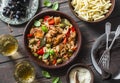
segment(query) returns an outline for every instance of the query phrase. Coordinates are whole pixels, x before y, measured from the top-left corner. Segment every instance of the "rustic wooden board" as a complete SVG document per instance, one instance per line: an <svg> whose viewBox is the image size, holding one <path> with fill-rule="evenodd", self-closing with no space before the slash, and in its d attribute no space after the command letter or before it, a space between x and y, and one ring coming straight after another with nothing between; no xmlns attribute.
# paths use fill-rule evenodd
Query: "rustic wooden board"
<svg viewBox="0 0 120 83"><path fill-rule="evenodd" d="M90 57L91 48L94 42L98 37L104 33L104 27L105 23L109 21L110 22L112 23L112 30L115 30L120 23L120 4L120 0L116 0L116 3L115 8L112 14L109 18L102 22L98 23L91 24L89 23L84 22L80 20L74 16L70 9L68 4L68 0L51 0L52 2L57 1L58 1L60 6L59 11L63 12L67 14L73 18L79 26L80 30L82 34L82 44L81 49L78 55L78 58L73 62L65 68L61 70L51 71L49 72L53 75L51 76L60 76L61 79L63 83L67 83L66 78L66 73L69 68L70 67L74 64L79 63L81 63L89 65L92 69L95 75L95 78L94 83L120 83L120 80L115 81L113 80L107 80L103 81L100 76L96 71L92 65ZM24 60L30 60L30 61L34 66L36 70L36 82L34 83L51 83L51 80L53 79L48 79L44 78L41 74L41 71L42 69L30 59L29 59L27 55L28 55L24 47L23 39L23 35L24 29L26 24L22 24L24 25L16 26L11 26L13 30L13 31L12 35L16 37L19 42L19 47L18 51L20 55L21 56L15 57L7 57L0 55L0 83L15 83L14 76L13 78L13 73L15 65L14 61L15 62L16 62ZM7 24L1 21L0 22L0 34L6 34L10 33L7 27ZM38 13L42 11L46 11L51 10L51 9L44 6L43 3L44 0L39 0L41 5L38 11Z"/></svg>
<svg viewBox="0 0 120 83"><path fill-rule="evenodd" d="M13 72L14 66L11 61L10 63L9 61L9 64L3 63L5 64L0 64L0 83L15 83L14 77L13 76Z"/></svg>

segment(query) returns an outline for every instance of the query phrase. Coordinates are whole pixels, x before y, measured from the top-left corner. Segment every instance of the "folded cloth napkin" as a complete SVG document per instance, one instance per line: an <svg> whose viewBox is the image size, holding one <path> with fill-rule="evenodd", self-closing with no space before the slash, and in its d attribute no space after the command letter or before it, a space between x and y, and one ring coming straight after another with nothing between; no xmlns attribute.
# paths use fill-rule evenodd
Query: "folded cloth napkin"
<svg viewBox="0 0 120 83"><path fill-rule="evenodd" d="M105 74L102 75L103 79L107 79L111 77L110 76L111 74L113 78L115 76L119 73L120 65L120 38L117 38L111 50L110 51L110 66L109 70L105 71L107 70L105 70L101 67L99 67L103 70L101 71ZM94 56L96 61L98 62L106 47L106 44L105 39L103 42L102 40L94 52ZM109 42L110 45L112 40L112 39L110 39Z"/></svg>

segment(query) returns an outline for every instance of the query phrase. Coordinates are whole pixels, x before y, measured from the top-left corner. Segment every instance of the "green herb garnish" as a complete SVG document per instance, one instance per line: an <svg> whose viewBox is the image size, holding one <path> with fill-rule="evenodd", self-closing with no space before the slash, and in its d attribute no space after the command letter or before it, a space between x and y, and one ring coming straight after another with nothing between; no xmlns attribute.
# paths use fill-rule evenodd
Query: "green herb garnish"
<svg viewBox="0 0 120 83"><path fill-rule="evenodd" d="M52 77L52 83L62 83L62 82L59 77ZM46 78L51 78L51 76L49 72L42 70L42 75Z"/></svg>
<svg viewBox="0 0 120 83"><path fill-rule="evenodd" d="M44 25L41 27L42 31L43 31L47 33L48 32L48 28Z"/></svg>
<svg viewBox="0 0 120 83"><path fill-rule="evenodd" d="M52 6L53 11L54 10L58 10L59 6L58 2L54 2Z"/></svg>
<svg viewBox="0 0 120 83"><path fill-rule="evenodd" d="M52 4L50 1L51 0L44 0L44 6L50 7Z"/></svg>
<svg viewBox="0 0 120 83"><path fill-rule="evenodd" d="M42 38L40 41L40 47L43 47L46 43L46 38Z"/></svg>
<svg viewBox="0 0 120 83"><path fill-rule="evenodd" d="M50 55L54 55L54 50L53 49L49 49L49 53Z"/></svg>
<svg viewBox="0 0 120 83"><path fill-rule="evenodd" d="M59 6L59 3L58 2L54 2L53 4L49 1L51 0L44 0L44 6L48 7L52 6L53 11L54 10L58 10Z"/></svg>
<svg viewBox="0 0 120 83"><path fill-rule="evenodd" d="M39 21L35 21L34 24L34 26L39 27L41 24L41 22Z"/></svg>
<svg viewBox="0 0 120 83"><path fill-rule="evenodd" d="M51 76L49 73L49 72L43 70L42 73L43 76L47 78L50 78Z"/></svg>
<svg viewBox="0 0 120 83"><path fill-rule="evenodd" d="M48 49L48 51L43 55L43 59L47 59L50 55L54 55L54 53L55 53L53 49Z"/></svg>
<svg viewBox="0 0 120 83"><path fill-rule="evenodd" d="M52 81L52 83L62 83L59 77L54 77Z"/></svg>
<svg viewBox="0 0 120 83"><path fill-rule="evenodd" d="M43 59L47 59L50 55L47 51L43 56Z"/></svg>

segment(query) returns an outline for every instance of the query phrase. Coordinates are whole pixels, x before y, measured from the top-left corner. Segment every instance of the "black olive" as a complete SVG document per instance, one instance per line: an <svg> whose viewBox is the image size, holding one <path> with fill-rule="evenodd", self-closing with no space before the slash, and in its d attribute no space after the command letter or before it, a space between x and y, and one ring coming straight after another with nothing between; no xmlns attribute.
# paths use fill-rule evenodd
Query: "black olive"
<svg viewBox="0 0 120 83"><path fill-rule="evenodd" d="M15 15L15 18L19 20L20 18L20 16L19 15Z"/></svg>
<svg viewBox="0 0 120 83"><path fill-rule="evenodd" d="M12 18L15 18L19 20L21 17L25 17L26 15L27 5L25 4L29 2L26 2L30 0L9 0L8 5L9 6L4 7L3 10L2 14L5 16Z"/></svg>

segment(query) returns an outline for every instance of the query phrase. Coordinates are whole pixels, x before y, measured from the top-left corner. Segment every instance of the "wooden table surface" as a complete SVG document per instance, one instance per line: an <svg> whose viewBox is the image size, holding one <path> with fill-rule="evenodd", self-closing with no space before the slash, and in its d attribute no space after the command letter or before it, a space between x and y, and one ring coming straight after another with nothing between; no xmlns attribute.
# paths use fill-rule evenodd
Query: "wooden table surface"
<svg viewBox="0 0 120 83"><path fill-rule="evenodd" d="M60 70L58 69L57 71L51 72L52 76L59 76L61 78L62 82L63 83L67 83L66 78L66 73L69 67L73 65L74 64L78 63L82 63L90 66L94 73L94 83L120 83L120 80L102 80L101 77L94 68L92 64L90 56L91 48L94 42L98 37L104 33L104 27L105 23L109 21L110 22L112 23L112 30L115 30L116 28L120 23L120 0L116 0L116 4L113 12L111 16L107 19L99 23L92 24L84 22L76 18L71 11L68 4L68 0L50 0L53 1L58 1L60 6L59 7L59 11L63 12L67 14L73 18L79 26L80 30L82 34L82 46L80 51L78 55L79 55L77 59L72 64L65 68L66 69ZM23 60L30 60L31 62L34 66L36 70L36 83L52 83L51 80L52 79L47 79L42 76L41 74L41 70L42 70L37 64L33 63L31 59L28 58L26 51L24 47L23 40L23 35L24 29L26 24L25 24L18 26L11 26L13 30L13 32L11 33L10 32L7 24L1 21L0 22L0 34L12 34L12 35L16 37L19 42L19 47L18 52L19 56L17 57L7 57L0 55L0 83L16 83L15 78L14 80L13 74L15 65L14 61L15 62ZM49 8L44 7L43 2L45 0L38 0L40 1L40 5L37 13L40 12L48 10L52 10Z"/></svg>

